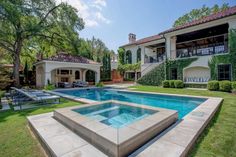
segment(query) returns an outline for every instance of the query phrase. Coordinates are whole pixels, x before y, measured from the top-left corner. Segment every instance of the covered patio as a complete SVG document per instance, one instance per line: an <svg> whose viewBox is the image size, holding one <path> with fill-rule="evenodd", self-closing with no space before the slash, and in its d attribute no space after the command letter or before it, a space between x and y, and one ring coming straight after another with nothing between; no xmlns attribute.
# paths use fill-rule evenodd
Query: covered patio
<svg viewBox="0 0 236 157"><path fill-rule="evenodd" d="M93 71L95 74L95 82L99 82L100 80L100 70L101 64L80 56L74 56L70 54L63 53L59 53L56 55L46 59L42 59L35 63L36 69L36 86L39 87L44 87L44 86L49 84L50 83L56 85L60 82L67 82L71 84L76 81L86 81L86 75L87 71Z"/></svg>

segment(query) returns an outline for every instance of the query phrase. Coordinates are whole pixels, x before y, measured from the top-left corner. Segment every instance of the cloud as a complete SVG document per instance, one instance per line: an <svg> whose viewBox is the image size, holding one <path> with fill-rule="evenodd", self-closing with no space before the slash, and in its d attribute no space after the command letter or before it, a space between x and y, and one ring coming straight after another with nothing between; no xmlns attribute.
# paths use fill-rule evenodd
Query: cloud
<svg viewBox="0 0 236 157"><path fill-rule="evenodd" d="M97 21L95 20L86 19L85 24L86 22L86 26L90 27L94 27L99 25Z"/></svg>
<svg viewBox="0 0 236 157"><path fill-rule="evenodd" d="M95 14L97 19L102 21L107 24L110 24L111 22L111 21L103 16L101 12L96 12L96 14Z"/></svg>
<svg viewBox="0 0 236 157"><path fill-rule="evenodd" d="M108 24L112 23L111 22L109 19L105 18L102 12L103 10L107 5L106 0L93 0L89 2L86 0L56 0L56 1L58 4L62 2L66 2L77 9L79 13L78 14L83 18L86 27L94 27L98 26L103 23Z"/></svg>
<svg viewBox="0 0 236 157"><path fill-rule="evenodd" d="M105 7L106 7L106 0L95 0L94 3L95 4Z"/></svg>

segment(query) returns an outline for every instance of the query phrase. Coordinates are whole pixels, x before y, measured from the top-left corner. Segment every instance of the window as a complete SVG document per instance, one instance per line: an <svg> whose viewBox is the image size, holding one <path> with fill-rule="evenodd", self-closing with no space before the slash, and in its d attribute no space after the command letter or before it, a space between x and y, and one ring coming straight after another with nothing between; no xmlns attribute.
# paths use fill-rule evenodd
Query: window
<svg viewBox="0 0 236 157"><path fill-rule="evenodd" d="M126 64L132 64L132 53L129 49L126 53Z"/></svg>
<svg viewBox="0 0 236 157"><path fill-rule="evenodd" d="M69 75L69 70L61 70L61 75Z"/></svg>
<svg viewBox="0 0 236 157"><path fill-rule="evenodd" d="M141 61L141 48L138 48L137 53L137 62Z"/></svg>
<svg viewBox="0 0 236 157"><path fill-rule="evenodd" d="M75 78L76 80L80 79L80 71L76 71L75 74Z"/></svg>
<svg viewBox="0 0 236 157"><path fill-rule="evenodd" d="M173 68L169 71L171 72L170 76L171 78L169 79L173 80L177 80L177 68Z"/></svg>
<svg viewBox="0 0 236 157"><path fill-rule="evenodd" d="M225 64L221 65L218 65L218 79L219 81L224 80L231 80L231 65L229 64Z"/></svg>

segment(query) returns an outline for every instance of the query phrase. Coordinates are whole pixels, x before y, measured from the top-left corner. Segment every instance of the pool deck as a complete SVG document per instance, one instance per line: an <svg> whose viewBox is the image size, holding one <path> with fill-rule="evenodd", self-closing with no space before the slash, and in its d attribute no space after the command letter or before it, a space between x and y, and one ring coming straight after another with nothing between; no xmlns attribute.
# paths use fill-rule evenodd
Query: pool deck
<svg viewBox="0 0 236 157"><path fill-rule="evenodd" d="M222 98L196 96L169 94L149 92L141 92L142 93L179 96L201 98L207 98L207 100L201 104L191 112L188 114L169 129L158 135L152 140L139 149L132 153L130 156L147 157L155 157L159 154L158 156L162 157L182 157L186 156L189 151L193 146L199 136L208 124L215 114L220 106L223 100ZM50 143L50 138L46 137L53 133L56 137L65 138L60 133L65 131L55 131L58 130L49 125L51 124L47 125L47 121L51 121L53 115L51 115L46 118L42 115L28 117L29 123L32 129L36 134L42 138L43 143L46 143L47 149L56 154L52 156L63 156L63 153L66 156L72 156L67 154L69 154L74 151L73 156L95 156L92 153L96 152L96 156L107 156L92 145L87 142L87 154L83 153L84 149L82 146L77 146L79 144L75 144L76 148L65 140L61 140L64 142L58 142ZM56 128L63 124L54 119ZM75 101L83 102L84 101L75 97ZM41 122L45 120L44 126L40 126ZM82 138L77 135L78 143ZM93 103L95 101L87 102L87 98L84 103ZM68 150L61 152L64 149L70 148L67 147L73 147ZM67 96L69 95L62 94L60 96ZM132 92L139 93L139 92L126 90ZM88 147L92 149L88 152ZM74 132L70 131L70 135ZM70 97L71 101L74 99ZM58 92L52 92L54 94Z"/></svg>
<svg viewBox="0 0 236 157"><path fill-rule="evenodd" d="M126 156L144 144L155 136L162 131L177 121L178 117L177 111L155 107L151 107L146 105L139 105L132 103L122 102L111 100L113 101L107 101L84 105L58 109L54 111L54 118L56 119L66 126L91 143L99 148L104 152L110 156ZM78 109L91 106L95 107L102 104L106 104L107 103L112 103L134 107L139 108L145 110L145 109L155 111L157 111L153 114L143 118L121 128L115 128L104 124L97 120L80 114L73 111Z"/></svg>

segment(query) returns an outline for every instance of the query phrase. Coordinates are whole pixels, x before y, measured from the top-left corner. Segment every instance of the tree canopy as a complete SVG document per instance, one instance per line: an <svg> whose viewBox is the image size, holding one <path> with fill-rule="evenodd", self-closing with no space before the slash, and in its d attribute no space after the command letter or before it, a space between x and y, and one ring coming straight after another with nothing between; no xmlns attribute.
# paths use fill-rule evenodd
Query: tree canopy
<svg viewBox="0 0 236 157"><path fill-rule="evenodd" d="M9 53L12 59L14 65L13 74L14 79L17 86L19 85L19 77L20 55L29 55L35 52L39 52L53 47L57 49L62 50L67 49L73 51L77 51L78 41L78 32L84 28L84 24L83 19L79 17L76 9L69 5L65 3L61 3L57 6L54 0L10 0L6 1L0 1L0 47Z"/></svg>
<svg viewBox="0 0 236 157"><path fill-rule="evenodd" d="M173 27L175 27L188 23L192 21L197 20L209 15L225 10L230 7L229 6L227 3L225 3L221 6L217 5L217 4L210 8L211 7L206 7L205 5L201 6L203 7L199 9L194 9L184 15L180 17L174 22Z"/></svg>

